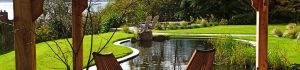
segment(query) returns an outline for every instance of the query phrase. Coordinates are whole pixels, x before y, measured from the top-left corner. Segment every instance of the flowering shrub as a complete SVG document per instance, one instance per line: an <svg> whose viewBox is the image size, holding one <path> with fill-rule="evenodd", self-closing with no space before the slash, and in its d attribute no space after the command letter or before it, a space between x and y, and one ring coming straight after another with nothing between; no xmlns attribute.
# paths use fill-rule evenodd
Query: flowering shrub
<svg viewBox="0 0 300 70"><path fill-rule="evenodd" d="M277 37L282 37L283 33L277 28L275 28L272 30L272 34Z"/></svg>

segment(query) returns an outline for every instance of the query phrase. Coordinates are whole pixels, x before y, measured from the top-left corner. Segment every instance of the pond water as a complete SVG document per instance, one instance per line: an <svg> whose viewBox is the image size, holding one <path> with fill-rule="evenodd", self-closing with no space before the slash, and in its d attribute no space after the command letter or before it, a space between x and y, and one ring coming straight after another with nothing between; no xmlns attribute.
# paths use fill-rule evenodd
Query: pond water
<svg viewBox="0 0 300 70"><path fill-rule="evenodd" d="M134 43L128 42L123 43L123 45L132 47L138 49L140 52L139 56L133 59L128 61L121 64L124 69L125 67L125 70L185 70L186 66L188 63L195 49L211 49L212 44L208 43L207 42L208 39L172 39L161 42L156 42L152 41L146 42L138 42Z"/></svg>

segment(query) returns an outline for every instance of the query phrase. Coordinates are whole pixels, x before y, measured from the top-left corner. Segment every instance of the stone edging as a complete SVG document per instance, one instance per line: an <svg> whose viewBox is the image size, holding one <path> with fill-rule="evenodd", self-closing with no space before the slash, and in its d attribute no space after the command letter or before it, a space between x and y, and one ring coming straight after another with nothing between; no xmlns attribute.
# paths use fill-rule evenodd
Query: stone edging
<svg viewBox="0 0 300 70"><path fill-rule="evenodd" d="M242 39L233 39L239 41L250 44L251 45L255 47L257 46L257 43L255 41L251 41Z"/></svg>
<svg viewBox="0 0 300 70"><path fill-rule="evenodd" d="M133 58L137 56L138 56L140 51L134 48L126 46L126 47L131 49L133 52L130 54L124 57L117 59L117 61L121 63ZM124 46L126 45L122 45L122 43L130 41L130 39L124 39L126 40L123 40L119 41L113 43L116 45Z"/></svg>
<svg viewBox="0 0 300 70"><path fill-rule="evenodd" d="M170 37L173 38L177 38L182 39L180 38L187 39L199 39L212 38L218 38L216 37L194 37L184 36L186 37L182 36L176 36L174 37ZM234 40L243 42L244 43L250 44L251 45L255 47L257 46L256 42L254 41L247 40L241 39L234 39Z"/></svg>

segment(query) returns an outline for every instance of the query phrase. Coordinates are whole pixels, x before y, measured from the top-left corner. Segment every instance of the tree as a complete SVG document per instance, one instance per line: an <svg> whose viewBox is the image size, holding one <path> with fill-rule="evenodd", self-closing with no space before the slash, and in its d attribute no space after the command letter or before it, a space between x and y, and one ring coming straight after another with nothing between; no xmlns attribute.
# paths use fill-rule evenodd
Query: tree
<svg viewBox="0 0 300 70"><path fill-rule="evenodd" d="M300 12L300 1L298 0L270 0L270 19L272 19L271 22L273 22L274 24L274 22L278 23L283 22L299 22L300 18L299 19L300 15L299 16Z"/></svg>

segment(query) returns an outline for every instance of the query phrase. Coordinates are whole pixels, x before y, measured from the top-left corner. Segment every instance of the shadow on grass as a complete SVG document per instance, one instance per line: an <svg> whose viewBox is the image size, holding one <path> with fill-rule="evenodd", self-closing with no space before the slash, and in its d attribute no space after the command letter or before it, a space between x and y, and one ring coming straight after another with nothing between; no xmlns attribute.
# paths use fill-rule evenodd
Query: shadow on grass
<svg viewBox="0 0 300 70"><path fill-rule="evenodd" d="M289 69L292 70L300 70L300 64L292 64L291 68Z"/></svg>
<svg viewBox="0 0 300 70"><path fill-rule="evenodd" d="M0 55L2 55L13 51L13 49L8 49L10 50L0 50Z"/></svg>

